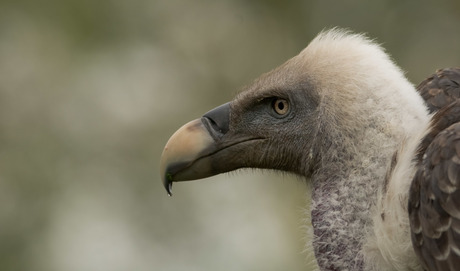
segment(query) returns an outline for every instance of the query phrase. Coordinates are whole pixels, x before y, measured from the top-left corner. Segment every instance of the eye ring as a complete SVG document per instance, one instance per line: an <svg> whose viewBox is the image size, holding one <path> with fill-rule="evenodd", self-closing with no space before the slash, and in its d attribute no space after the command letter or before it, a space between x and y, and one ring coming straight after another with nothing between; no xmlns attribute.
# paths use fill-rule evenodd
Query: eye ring
<svg viewBox="0 0 460 271"><path fill-rule="evenodd" d="M276 114L280 115L281 116L286 115L289 111L289 104L287 100L286 99L278 98L276 99L274 99L272 103L272 107Z"/></svg>

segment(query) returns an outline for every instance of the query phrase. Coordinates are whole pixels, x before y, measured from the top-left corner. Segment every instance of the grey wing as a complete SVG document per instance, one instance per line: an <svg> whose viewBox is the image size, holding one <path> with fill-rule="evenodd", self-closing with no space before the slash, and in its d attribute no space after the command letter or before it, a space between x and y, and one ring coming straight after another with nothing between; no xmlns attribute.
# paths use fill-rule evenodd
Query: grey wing
<svg viewBox="0 0 460 271"><path fill-rule="evenodd" d="M417 88L418 92L420 93L428 107L430 114L444 107L452 102L456 99L460 98L460 68L444 68L446 69L441 69L418 85Z"/></svg>
<svg viewBox="0 0 460 271"><path fill-rule="evenodd" d="M436 113L434 117L432 130L422 142L419 151L418 169L412 182L409 198L409 214L411 230L411 236L414 249L426 270L460 270L460 121L460 99Z"/></svg>

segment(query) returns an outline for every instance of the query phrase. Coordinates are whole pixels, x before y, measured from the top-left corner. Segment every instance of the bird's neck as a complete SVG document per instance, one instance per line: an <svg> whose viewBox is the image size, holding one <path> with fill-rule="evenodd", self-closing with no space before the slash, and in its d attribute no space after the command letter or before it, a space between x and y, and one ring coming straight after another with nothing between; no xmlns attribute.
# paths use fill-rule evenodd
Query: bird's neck
<svg viewBox="0 0 460 271"><path fill-rule="evenodd" d="M363 256L361 250L366 240L366 231L372 227L372 216L370 212L376 203L378 187L384 183L383 178L390 158L395 148L394 139L383 135L378 141L368 142L364 139L354 144L331 144L327 150L322 150L328 157L323 157L323 163L313 175L311 214L314 237L313 244L314 250L320 267L325 270L342 270L347 267L351 270L364 270ZM352 146L352 149L342 149L343 145Z"/></svg>
<svg viewBox="0 0 460 271"><path fill-rule="evenodd" d="M338 179L335 175L321 180L328 183L325 185L313 185L311 213L314 237L313 244L319 265L328 270L338 270L346 266L350 267L350 270L362 270L363 259L360 251L365 240L363 234L365 228L370 226L372 221L368 211L375 205L374 201L377 182L368 178L361 178L359 181L357 176L350 176L349 180ZM356 195L351 197L348 195Z"/></svg>

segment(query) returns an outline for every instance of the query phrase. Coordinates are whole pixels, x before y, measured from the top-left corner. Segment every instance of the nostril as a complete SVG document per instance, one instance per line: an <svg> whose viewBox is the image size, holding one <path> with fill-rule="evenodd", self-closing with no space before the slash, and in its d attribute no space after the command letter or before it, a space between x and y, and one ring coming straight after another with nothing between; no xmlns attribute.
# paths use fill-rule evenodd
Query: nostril
<svg viewBox="0 0 460 271"><path fill-rule="evenodd" d="M229 104L231 103L227 103L220 106L219 106L203 115L203 117L207 119L209 124L214 131L215 132L219 132L217 133L223 134L227 133L229 129L229 118L230 108Z"/></svg>
<svg viewBox="0 0 460 271"><path fill-rule="evenodd" d="M222 130L221 126L220 128L219 126L214 120L207 117L207 119L208 119L211 126L214 130L219 132L221 133L225 133Z"/></svg>

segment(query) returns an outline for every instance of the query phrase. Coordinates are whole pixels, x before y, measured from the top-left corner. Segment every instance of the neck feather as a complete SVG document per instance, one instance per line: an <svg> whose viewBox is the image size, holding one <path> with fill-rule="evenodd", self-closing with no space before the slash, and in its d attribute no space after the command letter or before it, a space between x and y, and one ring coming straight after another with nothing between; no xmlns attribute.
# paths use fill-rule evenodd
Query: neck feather
<svg viewBox="0 0 460 271"><path fill-rule="evenodd" d="M313 246L319 266L327 270L342 270L345 266L352 270L362 270L364 266L362 248L366 241L367 232L372 228L372 221L373 215L369 212L375 209L377 198L377 192L384 182L385 173L393 152L397 147L398 133L382 132L383 127L378 127L375 122L368 122L364 120L359 123L366 128L342 130L337 134L330 130L329 135L320 145L322 157L317 170L312 176L313 183L312 196L311 214L314 237ZM340 140L328 140L328 138L340 138Z"/></svg>

